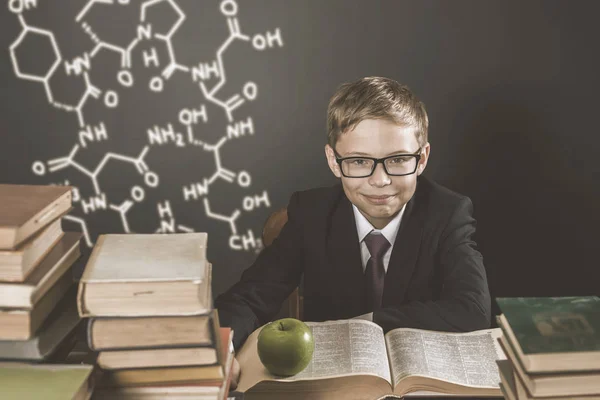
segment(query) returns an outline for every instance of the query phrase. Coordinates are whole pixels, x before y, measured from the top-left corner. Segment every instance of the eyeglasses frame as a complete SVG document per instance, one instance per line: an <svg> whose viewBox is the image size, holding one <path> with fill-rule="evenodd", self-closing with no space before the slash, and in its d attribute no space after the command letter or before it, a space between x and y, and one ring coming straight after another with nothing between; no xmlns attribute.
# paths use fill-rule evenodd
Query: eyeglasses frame
<svg viewBox="0 0 600 400"><path fill-rule="evenodd" d="M351 178L363 178L372 176L377 166L377 164L381 163L383 167L386 174L390 176L405 176L414 174L418 168L419 162L421 158L422 147L420 147L416 153L406 153L396 154L382 158L376 158L372 157L362 156L341 157L334 148L333 150L336 157L336 161L339 165L340 171L344 177ZM342 161L349 159L368 159L374 162L371 172L367 175L361 176L350 176L345 174L342 167ZM414 171L410 173L400 174L395 174L389 173L385 164L385 160L403 156L412 156L416 158L416 162Z"/></svg>

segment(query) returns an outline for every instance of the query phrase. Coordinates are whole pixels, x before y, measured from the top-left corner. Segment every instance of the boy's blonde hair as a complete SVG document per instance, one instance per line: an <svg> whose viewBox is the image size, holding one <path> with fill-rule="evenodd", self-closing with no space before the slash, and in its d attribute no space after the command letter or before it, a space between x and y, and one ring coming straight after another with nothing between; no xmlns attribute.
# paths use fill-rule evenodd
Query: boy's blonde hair
<svg viewBox="0 0 600 400"><path fill-rule="evenodd" d="M364 119L385 119L402 126L409 126L414 128L417 141L420 147L424 146L428 140L428 119L424 104L417 99L407 86L403 85L392 79L380 77L366 77L353 82L342 84L333 95L329 103L327 117L328 144L333 148L342 134L352 129Z"/></svg>

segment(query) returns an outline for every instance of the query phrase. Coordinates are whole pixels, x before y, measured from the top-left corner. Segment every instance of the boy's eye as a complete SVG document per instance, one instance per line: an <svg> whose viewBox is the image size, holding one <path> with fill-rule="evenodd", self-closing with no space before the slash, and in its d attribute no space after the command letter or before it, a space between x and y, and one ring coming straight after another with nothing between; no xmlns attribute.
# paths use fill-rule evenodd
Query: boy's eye
<svg viewBox="0 0 600 400"><path fill-rule="evenodd" d="M409 157L399 156L401 157L396 157L389 159L388 160L389 163L394 164L400 164L405 163L409 161Z"/></svg>
<svg viewBox="0 0 600 400"><path fill-rule="evenodd" d="M372 160L364 159L351 159L353 160L349 160L352 165L359 166L363 166L370 165L371 161Z"/></svg>

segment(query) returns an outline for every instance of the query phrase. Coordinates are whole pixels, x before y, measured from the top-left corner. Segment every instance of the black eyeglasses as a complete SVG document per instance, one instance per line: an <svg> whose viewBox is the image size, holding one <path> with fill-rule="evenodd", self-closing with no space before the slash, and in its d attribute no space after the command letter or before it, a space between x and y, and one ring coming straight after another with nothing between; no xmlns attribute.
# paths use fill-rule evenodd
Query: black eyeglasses
<svg viewBox="0 0 600 400"><path fill-rule="evenodd" d="M362 157L340 157L338 153L334 150L336 156L336 160L339 165L343 176L351 178L359 178L368 177L372 175L378 163L382 163L386 174L392 176L402 176L414 174L416 172L421 155L422 148L419 148L415 154L398 154L382 158Z"/></svg>

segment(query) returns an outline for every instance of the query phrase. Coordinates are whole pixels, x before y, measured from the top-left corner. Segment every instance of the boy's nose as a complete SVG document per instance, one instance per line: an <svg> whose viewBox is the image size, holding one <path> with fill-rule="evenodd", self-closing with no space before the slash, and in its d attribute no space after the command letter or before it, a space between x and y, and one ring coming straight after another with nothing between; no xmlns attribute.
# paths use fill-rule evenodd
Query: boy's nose
<svg viewBox="0 0 600 400"><path fill-rule="evenodd" d="M391 178L386 172L382 163L377 164L375 170L368 180L371 185L379 187L387 185L391 183Z"/></svg>

